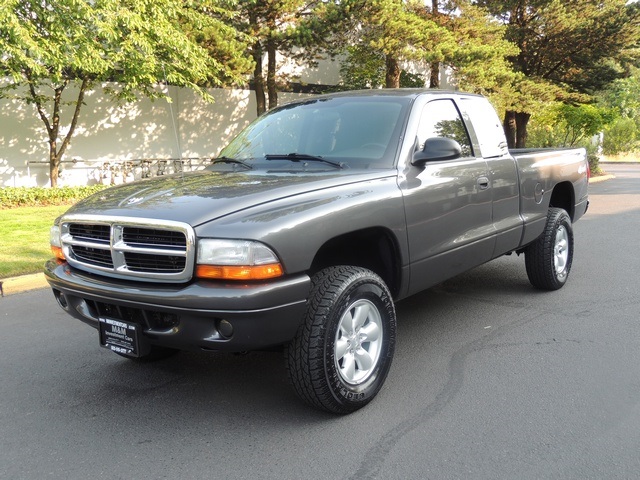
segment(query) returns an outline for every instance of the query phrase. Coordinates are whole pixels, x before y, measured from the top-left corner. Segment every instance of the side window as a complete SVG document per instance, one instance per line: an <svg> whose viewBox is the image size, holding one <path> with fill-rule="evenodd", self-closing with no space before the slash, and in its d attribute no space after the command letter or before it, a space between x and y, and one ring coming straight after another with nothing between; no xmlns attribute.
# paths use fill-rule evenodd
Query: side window
<svg viewBox="0 0 640 480"><path fill-rule="evenodd" d="M495 110L488 100L481 97L462 98L461 107L470 119L479 141L481 153L484 158L497 157L508 154L507 143L503 128Z"/></svg>
<svg viewBox="0 0 640 480"><path fill-rule="evenodd" d="M460 145L462 149L462 156L472 156L472 149L468 134L461 117L454 103L448 99L430 101L423 110L418 131L418 139L419 149L423 149L426 139L434 137L443 137L450 138L457 141Z"/></svg>

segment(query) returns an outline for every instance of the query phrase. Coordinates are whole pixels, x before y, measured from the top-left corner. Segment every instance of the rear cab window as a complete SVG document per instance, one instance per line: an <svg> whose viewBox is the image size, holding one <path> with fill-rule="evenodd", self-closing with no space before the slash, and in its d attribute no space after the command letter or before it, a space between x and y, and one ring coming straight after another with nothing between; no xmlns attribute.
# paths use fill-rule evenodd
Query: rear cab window
<svg viewBox="0 0 640 480"><path fill-rule="evenodd" d="M481 157L488 158L498 157L508 154L508 149L503 127L492 105L484 97L464 97L458 101L460 106L471 122L479 143Z"/></svg>

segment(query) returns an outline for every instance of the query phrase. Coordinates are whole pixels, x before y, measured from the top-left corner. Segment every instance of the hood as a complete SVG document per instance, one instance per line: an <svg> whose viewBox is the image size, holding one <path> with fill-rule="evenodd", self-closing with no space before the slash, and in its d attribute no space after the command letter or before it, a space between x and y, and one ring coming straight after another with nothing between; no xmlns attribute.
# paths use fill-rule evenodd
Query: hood
<svg viewBox="0 0 640 480"><path fill-rule="evenodd" d="M185 222L194 227L239 211L284 198L291 197L316 190L322 190L343 185L393 176L396 171L388 170L367 171L357 170L286 172L249 171L245 172L205 171L158 177L111 188L84 199L69 210L68 214L88 214L110 216L125 216L143 218L152 218Z"/></svg>

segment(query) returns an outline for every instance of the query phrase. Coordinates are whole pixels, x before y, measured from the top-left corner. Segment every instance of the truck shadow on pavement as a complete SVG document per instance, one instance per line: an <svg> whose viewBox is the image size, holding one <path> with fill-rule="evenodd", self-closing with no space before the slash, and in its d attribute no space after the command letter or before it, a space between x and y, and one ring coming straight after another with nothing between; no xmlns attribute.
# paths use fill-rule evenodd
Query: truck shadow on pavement
<svg viewBox="0 0 640 480"><path fill-rule="evenodd" d="M118 417L121 422L136 425L152 411L155 417L190 425L211 424L213 419L217 422L239 422L238 425L283 424L315 423L340 418L308 407L297 399L287 378L282 351L252 352L241 355L222 353L201 353L181 352L174 356L157 362L143 364L130 361L91 345L94 358L88 370L83 369L78 378L64 378L60 394L71 402L75 410L97 420L103 415L106 422L113 422L112 411L127 412ZM394 403L394 386L401 378L394 379L394 371L421 367L406 361L413 347L410 339L424 338L435 344L446 343L451 328L465 328L465 308L477 308L478 301L503 304L521 308L523 293L531 294L532 288L527 281L523 263L517 260L507 259L482 266L397 304L398 340L394 365L381 395L364 410L385 409L385 402ZM473 319L466 323L473 329Z"/></svg>

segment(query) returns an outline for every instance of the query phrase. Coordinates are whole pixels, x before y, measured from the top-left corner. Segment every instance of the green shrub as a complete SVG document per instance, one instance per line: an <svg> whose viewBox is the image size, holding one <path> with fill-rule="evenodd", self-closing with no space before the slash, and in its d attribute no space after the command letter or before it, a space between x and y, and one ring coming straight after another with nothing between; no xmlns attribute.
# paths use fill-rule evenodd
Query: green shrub
<svg viewBox="0 0 640 480"><path fill-rule="evenodd" d="M587 153L587 158L591 174L595 176L604 174L605 173L602 169L599 164L600 158L597 151L597 146L589 143L582 144L586 149Z"/></svg>
<svg viewBox="0 0 640 480"><path fill-rule="evenodd" d="M92 186L51 188L37 187L6 187L0 188L0 209L28 206L69 205L105 188L103 185L94 185Z"/></svg>
<svg viewBox="0 0 640 480"><path fill-rule="evenodd" d="M632 151L637 148L640 142L640 131L635 121L630 118L619 118L606 129L603 141L603 152L607 155L615 155Z"/></svg>

